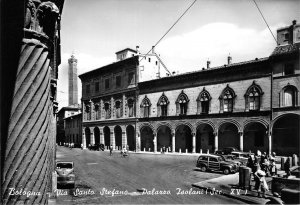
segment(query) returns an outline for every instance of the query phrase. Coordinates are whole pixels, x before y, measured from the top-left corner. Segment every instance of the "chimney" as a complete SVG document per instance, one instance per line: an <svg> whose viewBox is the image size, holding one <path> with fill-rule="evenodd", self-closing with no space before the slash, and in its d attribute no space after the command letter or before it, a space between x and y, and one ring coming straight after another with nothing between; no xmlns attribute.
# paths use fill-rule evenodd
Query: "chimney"
<svg viewBox="0 0 300 205"><path fill-rule="evenodd" d="M139 53L139 46L136 46L136 51L138 55Z"/></svg>
<svg viewBox="0 0 300 205"><path fill-rule="evenodd" d="M232 57L230 55L230 53L227 59L228 61L228 65L232 63Z"/></svg>
<svg viewBox="0 0 300 205"><path fill-rule="evenodd" d="M210 67L211 61L207 60L207 69L211 68Z"/></svg>
<svg viewBox="0 0 300 205"><path fill-rule="evenodd" d="M152 54L155 54L155 46L152 46Z"/></svg>

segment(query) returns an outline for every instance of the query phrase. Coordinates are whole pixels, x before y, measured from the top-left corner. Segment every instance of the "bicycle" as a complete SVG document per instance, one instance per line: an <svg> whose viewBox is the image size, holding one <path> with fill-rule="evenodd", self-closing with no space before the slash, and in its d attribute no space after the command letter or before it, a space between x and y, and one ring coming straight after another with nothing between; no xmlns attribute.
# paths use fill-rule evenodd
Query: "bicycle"
<svg viewBox="0 0 300 205"><path fill-rule="evenodd" d="M129 157L129 153L127 151L125 152L121 151L120 153L120 157L125 157L123 158Z"/></svg>

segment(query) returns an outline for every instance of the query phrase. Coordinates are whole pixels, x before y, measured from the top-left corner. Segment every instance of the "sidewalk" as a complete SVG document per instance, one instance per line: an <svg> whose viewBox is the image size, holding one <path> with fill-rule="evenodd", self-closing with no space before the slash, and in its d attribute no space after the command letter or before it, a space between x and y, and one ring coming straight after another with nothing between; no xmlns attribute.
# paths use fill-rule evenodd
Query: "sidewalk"
<svg viewBox="0 0 300 205"><path fill-rule="evenodd" d="M239 173L235 173L235 174L226 175L216 178L192 184L192 186L203 189L206 189L210 191L222 191L222 194L229 197L234 198L249 204L264 204L269 201L268 197L273 197L271 191L266 192L266 198L260 198L258 197L258 193L255 191L243 190L239 188ZM272 178L267 176L266 180L270 188ZM250 184L253 190L254 185L254 181L251 181Z"/></svg>

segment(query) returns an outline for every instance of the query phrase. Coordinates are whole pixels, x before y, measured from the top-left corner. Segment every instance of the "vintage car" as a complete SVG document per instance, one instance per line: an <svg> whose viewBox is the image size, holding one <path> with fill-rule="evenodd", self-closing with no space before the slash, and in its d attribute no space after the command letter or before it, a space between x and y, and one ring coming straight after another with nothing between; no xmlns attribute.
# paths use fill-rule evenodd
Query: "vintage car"
<svg viewBox="0 0 300 205"><path fill-rule="evenodd" d="M222 155L226 155L230 154L235 151L240 151L236 148L232 147L227 147L223 148L219 150L215 151L215 154Z"/></svg>
<svg viewBox="0 0 300 205"><path fill-rule="evenodd" d="M208 170L217 171L221 171L225 174L234 173L238 171L239 169L238 163L230 161L224 159L224 157L216 155L210 154L201 154L198 159L197 162L196 166L199 168L204 172Z"/></svg>
<svg viewBox="0 0 300 205"><path fill-rule="evenodd" d="M93 144L95 145L91 145L87 148L90 150L100 151L100 150L104 151L104 144Z"/></svg>
<svg viewBox="0 0 300 205"><path fill-rule="evenodd" d="M75 180L74 167L74 163L72 162L56 162L57 181L57 188L66 187L74 188L75 186Z"/></svg>
<svg viewBox="0 0 300 205"><path fill-rule="evenodd" d="M252 153L247 152L233 151L231 154L232 157L233 155L233 159L238 161L241 162L242 165L246 165L251 154Z"/></svg>

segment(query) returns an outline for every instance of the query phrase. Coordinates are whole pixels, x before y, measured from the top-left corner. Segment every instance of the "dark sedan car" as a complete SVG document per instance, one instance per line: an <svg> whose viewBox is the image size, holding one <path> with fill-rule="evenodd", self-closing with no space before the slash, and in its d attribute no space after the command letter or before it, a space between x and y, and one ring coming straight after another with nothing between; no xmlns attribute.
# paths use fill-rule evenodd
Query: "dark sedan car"
<svg viewBox="0 0 300 205"><path fill-rule="evenodd" d="M216 151L215 154L222 155L226 155L230 154L235 151L240 151L236 148L232 147L227 147L223 148L219 150Z"/></svg>
<svg viewBox="0 0 300 205"><path fill-rule="evenodd" d="M63 186L69 186L70 188L74 188L75 186L75 180L74 167L74 163L72 162L58 162L56 163L57 181L57 187L59 188Z"/></svg>

